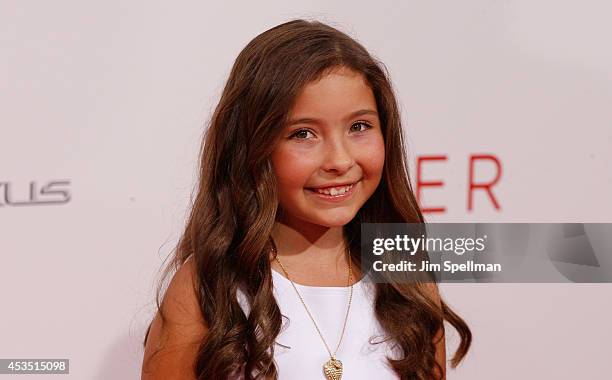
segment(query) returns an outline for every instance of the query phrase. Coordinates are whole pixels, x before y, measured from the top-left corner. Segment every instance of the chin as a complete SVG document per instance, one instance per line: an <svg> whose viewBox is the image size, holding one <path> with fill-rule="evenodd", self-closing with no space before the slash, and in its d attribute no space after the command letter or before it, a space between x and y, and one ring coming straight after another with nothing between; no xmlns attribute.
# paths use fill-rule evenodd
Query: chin
<svg viewBox="0 0 612 380"><path fill-rule="evenodd" d="M354 215L346 215L346 216L331 218L319 218L316 223L323 226L330 227L341 227L349 223L356 216Z"/></svg>

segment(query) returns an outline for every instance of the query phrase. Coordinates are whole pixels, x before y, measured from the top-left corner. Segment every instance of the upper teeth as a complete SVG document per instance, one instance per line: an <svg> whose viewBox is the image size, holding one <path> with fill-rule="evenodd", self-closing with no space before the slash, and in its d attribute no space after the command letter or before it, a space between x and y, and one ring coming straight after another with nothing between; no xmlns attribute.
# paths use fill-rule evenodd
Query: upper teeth
<svg viewBox="0 0 612 380"><path fill-rule="evenodd" d="M333 196L343 194L350 190L350 188L354 185L349 185L347 186L335 187L320 189L314 189L316 192Z"/></svg>

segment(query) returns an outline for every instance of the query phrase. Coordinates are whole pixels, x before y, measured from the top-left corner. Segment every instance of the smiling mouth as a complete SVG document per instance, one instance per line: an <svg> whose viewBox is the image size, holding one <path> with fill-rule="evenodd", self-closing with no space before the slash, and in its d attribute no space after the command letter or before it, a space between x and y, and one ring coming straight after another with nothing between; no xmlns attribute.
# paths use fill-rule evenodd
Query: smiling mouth
<svg viewBox="0 0 612 380"><path fill-rule="evenodd" d="M359 181L355 182L355 183L348 185L334 187L313 189L315 188L304 188L307 190L319 195L333 197L340 197L344 195L349 194L353 188Z"/></svg>

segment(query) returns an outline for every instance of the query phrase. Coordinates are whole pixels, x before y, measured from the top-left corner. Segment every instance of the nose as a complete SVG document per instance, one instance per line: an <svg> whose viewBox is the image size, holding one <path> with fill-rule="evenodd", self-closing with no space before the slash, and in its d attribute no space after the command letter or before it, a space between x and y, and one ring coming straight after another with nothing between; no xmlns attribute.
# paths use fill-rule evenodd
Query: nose
<svg viewBox="0 0 612 380"><path fill-rule="evenodd" d="M349 170L355 163L354 157L350 149L346 145L345 141L339 139L335 139L327 144L322 163L321 168L326 171L335 171L339 173L343 173Z"/></svg>

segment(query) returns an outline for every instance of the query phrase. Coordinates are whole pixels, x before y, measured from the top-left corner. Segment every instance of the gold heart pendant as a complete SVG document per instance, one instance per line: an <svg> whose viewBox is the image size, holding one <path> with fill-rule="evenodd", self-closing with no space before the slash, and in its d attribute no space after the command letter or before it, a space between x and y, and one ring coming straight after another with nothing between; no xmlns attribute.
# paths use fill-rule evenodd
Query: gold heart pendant
<svg viewBox="0 0 612 380"><path fill-rule="evenodd" d="M325 376L329 380L341 380L342 372L342 362L334 358L330 358L330 360L324 364L323 368Z"/></svg>

